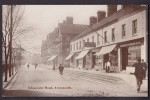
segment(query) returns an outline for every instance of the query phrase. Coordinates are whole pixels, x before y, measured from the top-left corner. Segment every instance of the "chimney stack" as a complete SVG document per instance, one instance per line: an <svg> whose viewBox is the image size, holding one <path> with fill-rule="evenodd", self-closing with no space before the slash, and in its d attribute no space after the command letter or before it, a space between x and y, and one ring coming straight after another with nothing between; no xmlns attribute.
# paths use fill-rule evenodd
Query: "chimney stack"
<svg viewBox="0 0 150 100"><path fill-rule="evenodd" d="M106 15L105 11L97 11L97 22L100 22L104 17L105 19Z"/></svg>
<svg viewBox="0 0 150 100"><path fill-rule="evenodd" d="M73 24L73 17L66 17L67 24Z"/></svg>
<svg viewBox="0 0 150 100"><path fill-rule="evenodd" d="M128 7L133 8L137 8L141 6L142 5L130 5L126 4L128 5L122 5L121 9L122 7L122 9L126 8L130 8Z"/></svg>
<svg viewBox="0 0 150 100"><path fill-rule="evenodd" d="M117 12L117 5L109 5L107 6L107 10L108 16L107 14L108 17L115 12Z"/></svg>
<svg viewBox="0 0 150 100"><path fill-rule="evenodd" d="M91 16L90 19L90 26L95 25L93 24L97 23L97 17L93 16Z"/></svg>

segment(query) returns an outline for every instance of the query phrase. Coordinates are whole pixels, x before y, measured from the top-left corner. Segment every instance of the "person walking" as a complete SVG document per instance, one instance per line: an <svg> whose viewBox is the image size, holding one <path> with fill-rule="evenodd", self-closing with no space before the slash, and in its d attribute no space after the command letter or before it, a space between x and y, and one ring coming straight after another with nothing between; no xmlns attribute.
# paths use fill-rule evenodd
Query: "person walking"
<svg viewBox="0 0 150 100"><path fill-rule="evenodd" d="M143 77L145 80L147 73L147 66L146 61L145 63L143 58L141 64L142 62L142 66L144 70L144 77Z"/></svg>
<svg viewBox="0 0 150 100"><path fill-rule="evenodd" d="M29 68L29 64L27 64L28 70Z"/></svg>
<svg viewBox="0 0 150 100"><path fill-rule="evenodd" d="M136 62L133 66L135 67L135 71L134 74L136 78L137 86L137 90L139 93L141 85L143 82L142 81L144 76L144 72L143 67L141 61L141 59L137 59L137 64Z"/></svg>
<svg viewBox="0 0 150 100"><path fill-rule="evenodd" d="M60 63L59 68L60 75L63 75L63 72L64 68L62 64L61 65Z"/></svg>
<svg viewBox="0 0 150 100"><path fill-rule="evenodd" d="M35 64L35 70L36 68L38 64Z"/></svg>

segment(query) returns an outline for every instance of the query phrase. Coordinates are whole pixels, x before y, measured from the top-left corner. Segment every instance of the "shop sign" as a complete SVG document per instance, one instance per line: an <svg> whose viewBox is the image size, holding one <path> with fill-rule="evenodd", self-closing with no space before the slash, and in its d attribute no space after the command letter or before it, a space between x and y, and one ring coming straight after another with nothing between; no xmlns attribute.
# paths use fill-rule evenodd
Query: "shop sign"
<svg viewBox="0 0 150 100"><path fill-rule="evenodd" d="M125 47L137 45L142 45L142 42L140 41L136 41L138 42L134 42L125 44L120 45L120 47Z"/></svg>
<svg viewBox="0 0 150 100"><path fill-rule="evenodd" d="M85 42L84 46L87 47L96 47L96 43L94 42Z"/></svg>

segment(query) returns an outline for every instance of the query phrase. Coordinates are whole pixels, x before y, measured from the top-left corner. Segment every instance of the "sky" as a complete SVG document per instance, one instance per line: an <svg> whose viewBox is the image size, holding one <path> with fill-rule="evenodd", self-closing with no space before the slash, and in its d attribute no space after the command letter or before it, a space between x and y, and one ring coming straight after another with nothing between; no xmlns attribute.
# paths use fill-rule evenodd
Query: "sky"
<svg viewBox="0 0 150 100"><path fill-rule="evenodd" d="M107 6L105 5L25 5L24 21L24 25L25 24L32 27L33 28L31 32L27 33L21 40L22 46L23 47L28 51L32 53L40 54L40 51L42 40L45 40L48 33L50 33L57 27L58 23L64 22L62 21L65 20L67 16L72 16L73 18L73 23L76 24L84 24L89 25L89 17L92 16L97 16L97 11L99 10L103 10L107 12Z"/></svg>

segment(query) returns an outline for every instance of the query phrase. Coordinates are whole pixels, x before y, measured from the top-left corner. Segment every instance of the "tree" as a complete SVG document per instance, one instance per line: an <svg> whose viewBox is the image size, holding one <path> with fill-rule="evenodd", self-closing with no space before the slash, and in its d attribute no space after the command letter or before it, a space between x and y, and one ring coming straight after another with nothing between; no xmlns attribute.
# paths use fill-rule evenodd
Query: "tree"
<svg viewBox="0 0 150 100"><path fill-rule="evenodd" d="M22 25L23 21L24 10L24 6L18 5L3 5L2 16L2 48L4 55L5 56L3 60L5 60L5 67L4 65L5 73L5 77L4 81L7 82L7 78L8 68L9 70L9 77L11 77L11 73L12 57L12 42L16 39L23 34L28 32L30 31L30 27L26 27Z"/></svg>

